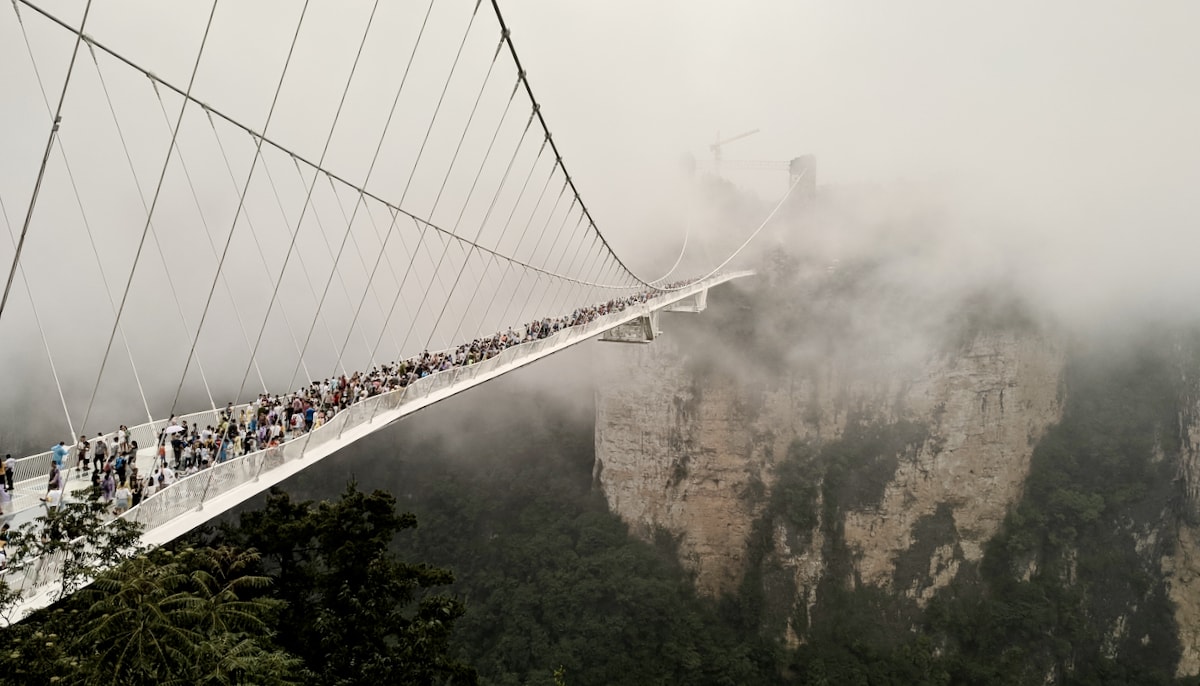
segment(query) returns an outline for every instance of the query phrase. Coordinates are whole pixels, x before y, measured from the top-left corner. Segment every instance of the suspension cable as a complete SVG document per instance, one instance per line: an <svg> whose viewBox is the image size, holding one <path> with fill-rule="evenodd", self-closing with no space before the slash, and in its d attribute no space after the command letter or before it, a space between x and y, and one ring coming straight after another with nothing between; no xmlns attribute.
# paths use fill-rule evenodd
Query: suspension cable
<svg viewBox="0 0 1200 686"><path fill-rule="evenodd" d="M311 181L306 190L305 199L300 212L279 279L267 310L268 316L276 301L279 287L282 282L292 252L296 250L296 240L303 225L304 218L312 204L312 195L320 177L320 170L323 166L344 107L346 99L355 76L363 50L370 33L380 0L374 0L358 48L325 140L323 148ZM325 289L317 304L312 323L301 347L300 357L288 385L293 385L316 326L317 320L321 315L329 286L338 270L338 264L341 254L340 250L333 263ZM311 279L306 272L305 279ZM300 170L297 162L298 174Z"/></svg>
<svg viewBox="0 0 1200 686"><path fill-rule="evenodd" d="M433 113L413 163L406 183L397 204L402 205L407 196L427 146L430 137L463 52L478 13L481 0L477 0L457 50L449 72L445 80ZM426 232L431 224L423 223L419 232L417 246L412 255L398 288L398 293L402 292L416 260L417 253L423 245ZM396 221L395 216L385 235L380 253L385 253L388 241L394 232ZM375 266L368 277L368 283L373 281L379 261L377 258ZM403 351L399 350L396 355L403 355ZM439 276L435 270L434 275ZM419 315L419 311L413 315ZM456 234L450 233L457 238Z"/></svg>
<svg viewBox="0 0 1200 686"><path fill-rule="evenodd" d="M549 188L556 166L553 161L537 198L514 247L514 255L518 254L535 216L542 203ZM517 282L514 286L513 297L515 298L529 270L523 268ZM501 286L512 269L513 262L506 262L501 278ZM493 293L485 312L491 311L500 293L499 288ZM544 138L538 157L535 161L534 168L540 160L548 141ZM500 323L506 320L508 305L506 305L504 313L499 319ZM514 206L513 213L515 214L517 206ZM531 167L531 176L534 171ZM507 301L511 304L512 298ZM510 214L509 221L513 218Z"/></svg>
<svg viewBox="0 0 1200 686"><path fill-rule="evenodd" d="M86 426L112 346L113 340L130 293L131 287L145 242L146 237L150 230L151 222L169 166L176 138L189 101L186 98L182 104L165 158L147 218L138 245L113 326L107 343L100 370L89 401L83 424ZM214 0L210 12L189 80L187 90L189 94L194 83L209 35L217 6L218 0ZM170 413L174 414L174 403Z"/></svg>
<svg viewBox="0 0 1200 686"><path fill-rule="evenodd" d="M3 295L0 299L0 318L2 318L16 273L47 167L53 144L58 132L62 119L62 110L83 35L83 31L89 14L92 2L88 0L84 12L76 37L71 57L60 94L58 103L53 115L52 123L45 149L25 218L15 249L12 265L9 271Z"/></svg>
<svg viewBox="0 0 1200 686"><path fill-rule="evenodd" d="M502 45L498 44L483 80L478 93L453 153L440 187L435 197L433 205L429 212L429 217L433 217L440 202L446 187L451 176L465 140L478 109L479 104L491 80L491 76ZM351 322L351 329L357 321L366 298L367 291L365 289L363 295L354 311ZM381 250L368 280L368 286L372 283L380 260L386 252ZM431 289L424 289L421 301L414 314L418 317ZM406 335L402 341L396 354L401 355L414 327L410 326ZM449 249L449 243L446 244L437 265L434 269L435 274L439 272L441 263ZM349 337L349 332L338 355L340 360L344 355L348 345ZM382 331L375 347L370 349L372 358L374 358L375 350L382 339ZM470 201L471 193L474 189L474 184L463 203L464 208ZM446 85L448 88L449 82L453 75L453 67L450 76L448 76ZM480 171L487 160L486 154L481 164ZM467 36L465 34L463 42L465 44ZM470 27L469 23L467 31L469 36ZM430 129L432 129L433 122L431 120ZM489 145L488 152L492 149ZM404 288L402 282L400 288ZM413 175L416 168L414 165ZM508 110L506 106L505 115ZM435 111L434 120L437 115ZM460 212L459 219L462 216Z"/></svg>
<svg viewBox="0 0 1200 686"><path fill-rule="evenodd" d="M691 229L689 217L685 215L685 228L684 239L682 243L676 259L670 268L661 276L650 281L654 284L659 284L666 281L675 271L681 263L688 245Z"/></svg>
<svg viewBox="0 0 1200 686"><path fill-rule="evenodd" d="M460 224L492 152L500 132L506 120L519 85L518 81L511 92L469 189L453 225L457 228ZM497 45L490 64L452 159L435 202L435 208L449 179L455 162L488 84L497 59L503 46L502 42ZM443 249L434 267L434 273L439 273L451 246L447 244ZM430 290L425 289L416 311L418 317L428 299ZM444 304L448 303L453 288L457 283L457 278L453 286L444 293ZM413 329L411 325L401 344L402 349L406 346ZM437 329L435 324L425 345L427 347ZM431 218L436 210L430 210ZM474 239L478 240L478 231ZM464 259L464 270L467 263Z"/></svg>
<svg viewBox="0 0 1200 686"><path fill-rule="evenodd" d="M206 217L196 189L188 166L178 143L174 148L177 155L192 198L203 227L207 244L213 257L218 257L208 221ZM234 313L246 347L250 349L249 337L238 304L238 299L226 275L222 274L221 281L234 309ZM161 96L156 99L160 105L159 110L163 115L165 124L169 127L171 122ZM267 386L256 358L253 365L265 393ZM132 170L133 164L126 148L126 154ZM152 86L157 94L157 82L151 81ZM106 99L108 95L107 86L104 86ZM100 73L98 62L96 70ZM110 98L109 105L111 110L112 106ZM116 119L114 111L114 123ZM93 60L95 55L93 50Z"/></svg>
<svg viewBox="0 0 1200 686"><path fill-rule="evenodd" d="M567 185L564 181L555 201L547 215L538 238L533 244L530 256L530 262L536 255L536 248L540 243L562 200L566 194ZM522 273L522 277L518 284L523 284L526 275L530 271L534 271L535 284L540 271L531 266ZM515 301L515 297L507 302L500 321L507 321L509 309ZM528 297L526 301L518 311L518 314L523 313L528 306ZM557 168L557 161L551 168L551 175L548 182L553 178L554 172ZM530 222L534 220L534 215L530 216Z"/></svg>
<svg viewBox="0 0 1200 686"><path fill-rule="evenodd" d="M317 168L339 182L362 194L365 199L373 200L387 207L398 215L409 217L416 225L429 229L465 244L474 246L478 250L534 271L545 273L542 269L476 243L470 243L450 230L403 208L381 196L366 189L364 185L355 184L333 171L316 165L301 154L287 147L207 103L198 99L187 90L162 79L152 72L97 40L89 38L91 45L146 76L190 102L199 106L207 112L244 131L256 140L298 160L308 166ZM12 0L33 10L57 25L73 33L78 31L68 23L29 0ZM622 290L629 287L623 284L598 283L589 285L610 290ZM545 274L561 278L570 279L563 275Z"/></svg>
<svg viewBox="0 0 1200 686"><path fill-rule="evenodd" d="M68 426L71 437L74 439L76 435L58 372L40 316L38 312L32 289L30 287L23 264L18 269L25 289L30 299L31 310L48 359L56 388ZM8 213L2 197L0 197L0 214L4 219L10 241L15 249L16 239L11 222L8 218Z"/></svg>
<svg viewBox="0 0 1200 686"><path fill-rule="evenodd" d="M240 189L239 201L217 268L218 276L228 253L254 172L258 162L262 155L262 137L257 139L254 155L245 182ZM263 128L264 134L269 128L294 52L309 6L309 0L305 0L289 48L285 62L281 71ZM211 302L216 283L216 274L209 291L196 336L193 340L188 358L189 362L194 354L200 331L204 325ZM264 332L269 319L271 308L269 304L257 338L253 347L252 360L256 355ZM248 365L235 397L240 399L251 367ZM173 412L181 391L187 368L186 363L172 407ZM275 300L283 275L282 271L272 295L271 304Z"/></svg>
<svg viewBox="0 0 1200 686"><path fill-rule="evenodd" d="M94 257L103 283L112 313L116 315L116 304L94 236L65 147L61 135L55 138L55 144L62 159L64 168ZM21 19L15 3L14 10L17 14L24 44L48 115L53 117L53 112L25 25ZM149 421L153 421L141 383L140 377L124 327L120 327L120 331L124 347Z"/></svg>
<svg viewBox="0 0 1200 686"><path fill-rule="evenodd" d="M378 226L367 202L367 198L377 199L367 193L366 189L373 174L395 114L417 52L425 33L433 6L433 0L430 0L398 86L370 162L361 187L350 184L333 175L327 175L331 182L336 179L358 191L355 204L347 221L347 227L352 226L361 207L366 206L366 211L375 236L381 243L381 252L386 253L386 239L380 239ZM401 212L399 208L383 202L384 207L388 207L391 216L389 227L390 232ZM402 299L402 287L398 286L397 295L390 308L384 323L385 330L397 302ZM394 267L389 256L388 263L389 269L394 279L399 283ZM408 250L401 234L401 245L407 254Z"/></svg>
<svg viewBox="0 0 1200 686"><path fill-rule="evenodd" d="M324 224L320 217L320 211L316 204L313 202L311 215L316 223L327 252L332 252ZM339 283L346 298L347 305L352 306L353 301L350 295L349 288L341 271L335 268L331 273L331 276L336 274ZM299 363L294 370L293 375L288 383L288 388L295 388L296 376L300 370L301 366ZM305 184L303 172L299 166L299 162L293 159L294 165L302 186ZM336 340L332 335L332 331L329 331L330 335L330 342L335 355L337 351L337 344ZM326 329L330 330L323 314L324 306L318 306L318 314L322 317L322 321L326 323ZM355 252L359 254L361 260L361 254L358 247L358 243L351 234L351 242L354 243ZM363 339L364 345L368 345L366 333L360 329L360 333ZM341 205L340 201L337 197L336 188L333 191L335 201L341 210ZM324 175L320 171L315 172L314 181ZM297 247L297 257L300 258L300 251ZM307 276L309 273L306 268L303 273ZM352 333L353 327L348 331L348 336ZM310 286L315 298L315 289ZM316 323L316 313L313 324L314 328ZM311 278L306 280L311 282ZM380 302L380 307L382 310L382 305ZM345 219L344 214L343 210L343 219Z"/></svg>
<svg viewBox="0 0 1200 686"><path fill-rule="evenodd" d="M646 287L653 288L652 284L642 281L632 270L628 268L615 252L594 221L590 212L587 208L566 167L561 154L553 140L545 120L513 44L510 33L499 6L498 0L491 0L491 4L504 36L505 40L531 103L535 106L535 113L542 128L549 140L556 159L577 201L583 209L583 214L587 217L588 226L599 235L603 244L614 256L624 271Z"/></svg>
<svg viewBox="0 0 1200 686"><path fill-rule="evenodd" d="M577 205L576 197L572 196L572 200L563 216L555 233L555 238L545 258L545 262L548 262L567 224ZM541 307L548 289L543 289L538 294L538 303L531 312L540 319L542 310ZM534 296L534 292L532 289L523 306L523 311L528 308ZM580 209L580 219L576 226L578 227L585 215ZM554 279L548 279L547 284L555 283ZM535 284L540 282L540 275L535 280Z"/></svg>
<svg viewBox="0 0 1200 686"><path fill-rule="evenodd" d="M697 281L706 279L718 273L741 253L762 231L784 205L807 173L807 168L799 174L788 189L756 229L723 261L706 274L693 280Z"/></svg>
<svg viewBox="0 0 1200 686"><path fill-rule="evenodd" d="M474 237L475 242L479 240L506 184L510 173L523 146L533 121L533 117L531 113L511 156L487 210L482 219ZM432 340L433 331L436 331L447 310L451 299L469 265L470 259L474 252L474 248L468 249L462 267L459 271L445 299L441 310L431 332L429 340ZM474 275L472 271L472 281L476 281L477 285L482 284L487 272L486 265L478 280L474 279ZM488 152L485 156L485 162L500 131L499 126L489 145ZM465 310L457 328L461 328L462 322L466 317ZM508 112L507 105L501 119L502 124ZM456 222L461 221L462 213L460 213L459 218ZM479 176L478 173L474 182L478 182ZM512 97L510 96L509 105L511 105ZM426 341L426 348L430 342ZM482 173L482 165L479 172Z"/></svg>
<svg viewBox="0 0 1200 686"><path fill-rule="evenodd" d="M510 212L497 239L497 247L503 241L526 191L547 146L547 141L543 138L537 154L532 163ZM492 304L502 288L504 281L511 267L511 262L506 262L504 271L497 283L492 299L480 320L481 326L487 321L487 317L490 313ZM475 288L468 301L473 303L483 283L481 279L475 284ZM483 268L485 273L496 263L490 255ZM462 334L462 321L454 334L455 340L461 340ZM474 332L478 335L480 328Z"/></svg>
<svg viewBox="0 0 1200 686"><path fill-rule="evenodd" d="M584 233L580 238L575 250L565 268L569 273L573 270L575 263L583 247L587 242L588 231ZM576 284L568 284L565 290L565 296L563 300L563 307L567 306L570 302L576 288ZM551 301L551 311L558 311L559 307L557 299ZM569 248L569 243L567 247L564 251L564 258Z"/></svg>
<svg viewBox="0 0 1200 686"><path fill-rule="evenodd" d="M277 208L288 232L288 238L291 242L296 238L295 233L298 229L293 230L271 169L271 164L268 156L263 156L261 160L263 171L267 178ZM288 324L297 354L306 375L312 378L309 369L300 352L301 348L298 337ZM336 343L330 325L322 312L320 320L330 341L332 351L336 349ZM308 273L309 269L304 259L302 252L296 249L294 254L302 271ZM315 303L317 299L316 290L310 278L302 281L307 285ZM278 310L287 322L287 307L280 307ZM270 279L269 268L267 272L269 286L274 287L275 281ZM286 264L281 269L278 278L282 281Z"/></svg>
<svg viewBox="0 0 1200 686"><path fill-rule="evenodd" d="M263 267L262 275L267 279L268 286L272 283L269 266L265 257L265 252L247 208L243 207L242 213L255 245L255 253L258 257ZM218 147L221 153L225 168L235 193L239 191L238 183L221 138L210 113L206 112L208 120ZM298 354L300 349L298 341L285 309L280 309L284 322ZM278 201L278 194L275 190L274 183L267 160L263 159L264 169L273 192ZM280 201L279 206L282 214L282 205ZM287 226L287 220L285 215L284 222Z"/></svg>
<svg viewBox="0 0 1200 686"><path fill-rule="evenodd" d="M571 233L571 237L566 244L564 244L563 254L559 256L556 266L561 264L562 260L569 248L570 244L578 233L580 228L584 225L584 220L586 217L581 208L580 215L574 228ZM547 256L547 262L553 254L554 248L562 234L562 230L566 225L566 220L569 219L570 214L568 211L568 215L564 218L564 222L555 238L550 251ZM540 312L544 302L545 296L548 291L543 291L541 298L539 298L539 303L536 310ZM557 295L551 299L552 306L557 300Z"/></svg>
<svg viewBox="0 0 1200 686"><path fill-rule="evenodd" d="M349 225L350 221L349 217L339 195L334 181L326 176L343 222ZM350 238L354 251L364 274L367 268L362 244L352 232ZM373 284L369 284L380 315L385 315L383 301L378 288ZM339 278L348 303L352 305L349 288L343 276L339 273ZM322 226L322 238L328 252L332 253L332 248ZM370 345L365 331L360 326L360 331L363 335L365 345ZM384 258L393 274L390 257L385 253ZM371 365L376 366L376 360L373 350L371 356ZM368 221L373 219L368 212ZM381 337L386 329L381 329ZM396 343L393 335L393 345Z"/></svg>
<svg viewBox="0 0 1200 686"><path fill-rule="evenodd" d="M89 42L89 47L104 94L131 174L138 197L145 211L149 214L150 209L147 205L141 183L124 137L124 133L112 102L101 70ZM150 231L165 272L170 290L186 334L190 328L171 274L171 268L167 260L156 231L152 224ZM211 404L215 409L215 403L203 368L198 366L205 389ZM139 392L144 399L145 395L135 368L135 379L137 380ZM147 413L151 424L154 420L147 406ZM187 174L186 166L180 158L185 174ZM159 97L159 101L165 112L165 106ZM175 152L179 154L179 148L175 144Z"/></svg>

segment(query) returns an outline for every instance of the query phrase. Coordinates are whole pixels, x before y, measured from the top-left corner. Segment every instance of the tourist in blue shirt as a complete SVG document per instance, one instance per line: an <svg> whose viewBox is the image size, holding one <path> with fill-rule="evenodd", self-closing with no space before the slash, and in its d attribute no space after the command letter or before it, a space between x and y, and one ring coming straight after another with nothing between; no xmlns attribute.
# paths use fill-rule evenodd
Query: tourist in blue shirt
<svg viewBox="0 0 1200 686"><path fill-rule="evenodd" d="M70 451L65 445L65 441L60 441L60 443L50 449L53 455L53 459L57 467L61 469L64 460Z"/></svg>

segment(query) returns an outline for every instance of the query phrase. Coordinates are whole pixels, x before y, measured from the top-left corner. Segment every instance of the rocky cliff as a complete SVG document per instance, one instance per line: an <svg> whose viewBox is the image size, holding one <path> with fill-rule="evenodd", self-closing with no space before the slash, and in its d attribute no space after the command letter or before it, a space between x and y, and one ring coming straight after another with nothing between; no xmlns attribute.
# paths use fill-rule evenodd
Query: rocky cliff
<svg viewBox="0 0 1200 686"><path fill-rule="evenodd" d="M1179 413L1180 445L1178 464L1178 479L1182 493L1182 506L1179 518L1168 519L1175 526L1167 529L1162 534L1171 541L1161 559L1161 567L1174 609L1174 617L1179 629L1181 652L1177 674L1182 675L1200 675L1200 375L1196 363L1197 348L1180 345L1177 350L1185 361L1178 372L1184 391Z"/></svg>
<svg viewBox="0 0 1200 686"><path fill-rule="evenodd" d="M927 426L927 436L886 482L881 499L845 513L845 536L856 558L855 570L864 583L890 586L897 556L911 547L916 524L945 505L953 521L954 541L932 550L924 565L931 574L905 591L924 598L949 580L961 559L976 560L1021 490L1034 443L1061 414L1062 344L1042 336L1008 333L978 336L962 350L933 356L919 368L885 378L859 378L837 363L783 372L770 381L721 372L697 377L679 337L694 333L677 327L681 317L705 317L679 314L665 319L666 336L650 345L604 345L603 372L597 399L596 476L613 510L646 536L661 528L678 538L680 554L695 573L698 587L711 594L736 590L744 570L743 557L751 529L774 482L773 466L793 442L836 439L853 418L867 416L890 422L907 419ZM783 536L779 544L801 587L812 588L822 568L820 541L800 550L789 550Z"/></svg>
<svg viewBox="0 0 1200 686"><path fill-rule="evenodd" d="M1128 669L1133 674L1197 674L1200 670L1200 366L1198 338L1151 334L1121 354L1105 348L1080 361L1062 336L1032 322L1002 298L963 299L936 315L896 306L904 296L861 287L861 275L790 278L787 269L767 271L760 284L712 293L707 314L664 316L665 336L648 345L601 345L595 440L595 480L613 510L645 539L670 535L701 592L757 604L758 624L794 648L806 645L834 618L868 605L864 627L888 627L881 635L924 631L963 660L1054 683L1082 669ZM995 639L1025 641L1023 648L996 654Z"/></svg>

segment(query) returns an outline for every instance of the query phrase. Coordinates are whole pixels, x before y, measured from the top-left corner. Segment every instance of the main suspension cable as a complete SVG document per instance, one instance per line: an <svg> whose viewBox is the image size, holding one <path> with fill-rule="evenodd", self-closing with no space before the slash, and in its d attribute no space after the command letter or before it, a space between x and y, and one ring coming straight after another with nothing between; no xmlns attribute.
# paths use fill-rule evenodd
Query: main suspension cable
<svg viewBox="0 0 1200 686"><path fill-rule="evenodd" d="M393 211L397 215L403 215L409 218L419 227L432 230L468 246L473 246L479 251L493 255L498 259L507 260L526 269L547 275L570 280L566 275L550 274L533 265L497 251L466 240L448 229L405 209L381 196L366 189L365 185L355 184L333 171L319 166L296 151L278 142L229 115L192 95L189 89L182 88L162 79L152 72L99 41L89 37L90 44L180 96L186 101L198 105L206 112L225 121L235 127L241 129L260 142L298 160L305 165L316 168L359 193L366 199L373 200ZM53 23L73 33L78 32L70 24L41 7L31 0L12 0L35 11ZM608 290L623 290L629 287L624 283L594 283L589 285Z"/></svg>
<svg viewBox="0 0 1200 686"><path fill-rule="evenodd" d="M599 235L604 246L611 253L626 273L648 288L654 288L653 285L642 280L622 261L612 248L592 217L564 163L561 154L553 140L543 114L518 56L509 30L499 6L498 0L491 0L491 4L510 52L528 96L533 105L536 116L551 146L558 164L571 188L576 200L582 208L589 227Z"/></svg>

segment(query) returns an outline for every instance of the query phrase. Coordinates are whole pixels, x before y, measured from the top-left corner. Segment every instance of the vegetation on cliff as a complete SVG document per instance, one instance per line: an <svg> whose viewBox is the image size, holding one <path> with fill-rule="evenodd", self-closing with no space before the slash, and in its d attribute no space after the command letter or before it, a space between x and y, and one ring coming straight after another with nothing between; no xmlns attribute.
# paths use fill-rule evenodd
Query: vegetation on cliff
<svg viewBox="0 0 1200 686"><path fill-rule="evenodd" d="M915 523L912 546L897 558L891 588L867 585L855 573L855 554L842 532L846 512L876 508L897 467L929 440L924 424L855 415L836 440L795 443L777 466L771 488L759 490L763 511L749 543L745 580L738 594L714 601L698 597L667 533L651 544L634 539L594 487L591 409L566 407L556 395L515 394L508 386L406 421L398 430L378 433L288 485L308 497L330 497L330 472L395 494L347 489L338 500L313 504L275 493L201 539L132 560L96 585L1 635L0 676L15 683L163 683L359 683L616 684L669 683L724 684L1185 684L1173 676L1180 653L1175 620L1158 565L1172 538L1161 534L1186 515L1176 477L1181 398L1189 393L1180 355L1200 349L1178 336L1159 332L1132 346L1089 345L1076 348L1067 371L1064 417L1035 446L1026 489L979 564L962 563L954 581L923 608L905 592L926 583L933 549L957 544L953 511L944 506ZM814 588L800 590L780 551L818 547L823 571ZM128 645L154 647L126 657Z"/></svg>
<svg viewBox="0 0 1200 686"><path fill-rule="evenodd" d="M776 471L776 481L748 545L748 569L737 597L726 600L726 608L746 630L774 639L779 669L793 681L816 684L868 683L897 684L946 684L947 675L937 661L933 641L908 630L920 613L913 600L862 583L855 573L853 553L846 543L843 528L845 511L877 506L901 459L909 459L927 438L926 427L909 421L886 423L859 418L850 422L841 438L820 444L794 442ZM786 548L796 551L810 548L817 540L824 573L816 589L797 589L794 573L780 557L776 535L784 531ZM797 648L785 648L783 638L789 626L804 636ZM809 591L814 593L811 607L803 600Z"/></svg>
<svg viewBox="0 0 1200 686"><path fill-rule="evenodd" d="M446 406L440 421L457 427L469 422L472 431L452 435L428 429L435 423L415 421L392 436L366 440L363 452L393 458L352 462L360 481L394 484L405 506L421 521L405 553L455 571L454 589L467 603L467 613L458 621L452 641L456 656L478 669L482 683L552 685L558 668L569 686L660 683L733 684L769 683L777 679L768 646L755 634L745 635L718 614L716 603L697 596L666 535L655 546L634 538L592 485L593 452L590 413L567 410L554 397L522 395L522 402L497 405L484 417L471 401Z"/></svg>
<svg viewBox="0 0 1200 686"><path fill-rule="evenodd" d="M1174 615L1158 562L1170 552L1172 523L1185 516L1177 481L1181 401L1186 391L1179 350L1195 349L1177 334L1157 332L1131 346L1096 342L1077 346L1067 370L1065 417L1036 444L1025 491L979 564L963 563L951 585L937 593L924 611L904 592L925 575L933 547L957 543L953 519L947 507L920 521L914 529L914 545L898 559L891 589L866 586L855 576L852 551L847 550L840 530L846 509L870 510L873 489L922 438L918 426L852 421L841 438L815 446L797 442L776 469L776 481L750 545L750 566L735 606L744 625L777 639L780 668L801 683L928 684L1190 684L1173 676L1180 654ZM784 564L780 544L795 550L809 549L818 533L824 569L809 604ZM789 624L802 640L796 649L783 648L783 633Z"/></svg>
<svg viewBox="0 0 1200 686"><path fill-rule="evenodd" d="M1047 676L1066 684L1171 684L1180 653L1174 616L1158 563L1169 550L1171 537L1161 535L1181 513L1175 477L1180 438L1179 410L1182 391L1174 335L1156 331L1129 348L1095 343L1077 353L1068 368L1066 409L1062 423L1048 431L1034 450L1025 495L1008 517L1003 532L992 541L979 568L965 572L931 604L926 630L946 642L946 666L959 683L1024 683Z"/></svg>

